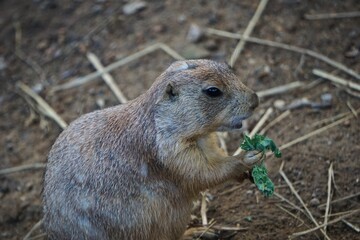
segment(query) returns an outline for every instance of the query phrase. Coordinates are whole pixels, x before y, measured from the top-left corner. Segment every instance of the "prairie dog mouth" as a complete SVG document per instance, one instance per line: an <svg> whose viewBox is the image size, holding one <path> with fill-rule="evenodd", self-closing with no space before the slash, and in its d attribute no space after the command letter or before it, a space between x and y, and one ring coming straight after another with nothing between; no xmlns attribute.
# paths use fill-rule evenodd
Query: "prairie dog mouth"
<svg viewBox="0 0 360 240"><path fill-rule="evenodd" d="M233 123L229 125L220 126L217 130L218 131L222 131L220 132L225 131L238 130L242 128L242 121L234 123Z"/></svg>

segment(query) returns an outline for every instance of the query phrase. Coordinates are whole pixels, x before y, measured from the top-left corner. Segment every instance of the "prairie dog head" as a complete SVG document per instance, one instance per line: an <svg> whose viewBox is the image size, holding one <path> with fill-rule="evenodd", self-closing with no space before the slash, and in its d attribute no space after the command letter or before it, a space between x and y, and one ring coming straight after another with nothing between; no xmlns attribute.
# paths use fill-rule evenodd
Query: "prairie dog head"
<svg viewBox="0 0 360 240"><path fill-rule="evenodd" d="M185 137L191 137L204 134L215 131L226 131L234 129L238 129L242 127L242 121L250 116L258 104L258 99L257 95L240 81L229 67L228 65L209 60L186 60L173 63L156 81L150 91L156 89L157 94L155 122L158 130L167 132L170 134L179 134Z"/></svg>

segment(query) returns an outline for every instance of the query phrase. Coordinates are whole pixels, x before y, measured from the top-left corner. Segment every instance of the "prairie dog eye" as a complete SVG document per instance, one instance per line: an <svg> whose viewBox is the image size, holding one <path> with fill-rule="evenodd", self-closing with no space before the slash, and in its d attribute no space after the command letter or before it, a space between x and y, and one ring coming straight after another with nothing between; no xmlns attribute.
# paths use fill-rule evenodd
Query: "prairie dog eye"
<svg viewBox="0 0 360 240"><path fill-rule="evenodd" d="M215 87L210 87L208 88L203 90L204 93L210 97L218 97L222 95L223 94L221 90Z"/></svg>

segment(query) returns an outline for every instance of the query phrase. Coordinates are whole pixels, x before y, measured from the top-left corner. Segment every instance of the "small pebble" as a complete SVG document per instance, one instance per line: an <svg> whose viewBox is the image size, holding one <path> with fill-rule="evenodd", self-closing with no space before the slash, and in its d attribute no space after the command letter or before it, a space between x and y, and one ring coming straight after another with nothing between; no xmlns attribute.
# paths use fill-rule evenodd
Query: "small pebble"
<svg viewBox="0 0 360 240"><path fill-rule="evenodd" d="M36 83L32 88L33 91L37 93L40 93L44 88L43 84L39 83Z"/></svg>
<svg viewBox="0 0 360 240"><path fill-rule="evenodd" d="M351 125L350 120L345 120L347 121L344 121L343 125L346 127L349 127Z"/></svg>
<svg viewBox="0 0 360 240"><path fill-rule="evenodd" d="M246 193L248 195L253 195L253 190L247 190Z"/></svg>
<svg viewBox="0 0 360 240"><path fill-rule="evenodd" d="M275 100L273 105L274 105L275 108L280 110L284 109L285 105L286 104L284 100L278 99L279 100Z"/></svg>
<svg viewBox="0 0 360 240"><path fill-rule="evenodd" d="M258 69L257 69L256 73L256 77L260 79L261 79L269 75L270 75L271 72L271 68L267 65L265 65L263 66Z"/></svg>
<svg viewBox="0 0 360 240"><path fill-rule="evenodd" d="M96 101L97 106L101 109L103 109L105 105L105 100L102 98L97 98Z"/></svg>
<svg viewBox="0 0 360 240"><path fill-rule="evenodd" d="M162 33L166 31L166 27L164 25L160 24L156 25L151 29L156 33Z"/></svg>
<svg viewBox="0 0 360 240"><path fill-rule="evenodd" d="M320 202L318 198L314 198L310 200L310 206L317 206L321 203Z"/></svg>
<svg viewBox="0 0 360 240"><path fill-rule="evenodd" d="M194 24L191 24L186 37L187 41L194 43L199 42L203 36L203 32L201 28L196 24L192 23Z"/></svg>
<svg viewBox="0 0 360 240"><path fill-rule="evenodd" d="M177 21L179 21L177 22L181 24L185 22L187 18L186 17L184 14L180 14L182 15L178 16Z"/></svg>
<svg viewBox="0 0 360 240"><path fill-rule="evenodd" d="M132 15L146 8L147 7L147 3L143 1L134 1L136 2L131 2L124 5L122 10L125 15Z"/></svg>
<svg viewBox="0 0 360 240"><path fill-rule="evenodd" d="M321 99L324 104L331 104L332 100L333 99L332 94L328 93L323 94L321 95Z"/></svg>
<svg viewBox="0 0 360 240"><path fill-rule="evenodd" d="M5 58L1 56L0 57L0 71L1 71L7 68L7 63L5 62Z"/></svg>

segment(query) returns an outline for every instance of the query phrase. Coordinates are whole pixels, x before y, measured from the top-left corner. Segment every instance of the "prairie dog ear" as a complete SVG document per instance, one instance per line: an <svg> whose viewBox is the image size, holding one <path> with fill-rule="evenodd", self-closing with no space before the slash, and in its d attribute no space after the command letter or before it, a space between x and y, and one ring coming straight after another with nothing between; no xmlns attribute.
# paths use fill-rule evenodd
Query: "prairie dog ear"
<svg viewBox="0 0 360 240"><path fill-rule="evenodd" d="M176 101L177 98L179 93L177 89L176 88L175 84L173 82L169 82L166 87L161 98L157 100L159 101L155 102L158 103L163 100Z"/></svg>
<svg viewBox="0 0 360 240"><path fill-rule="evenodd" d="M167 86L166 87L164 95L164 99L168 99L172 101L175 101L178 96L178 90L177 90L175 85L173 84L175 83L169 82Z"/></svg>

